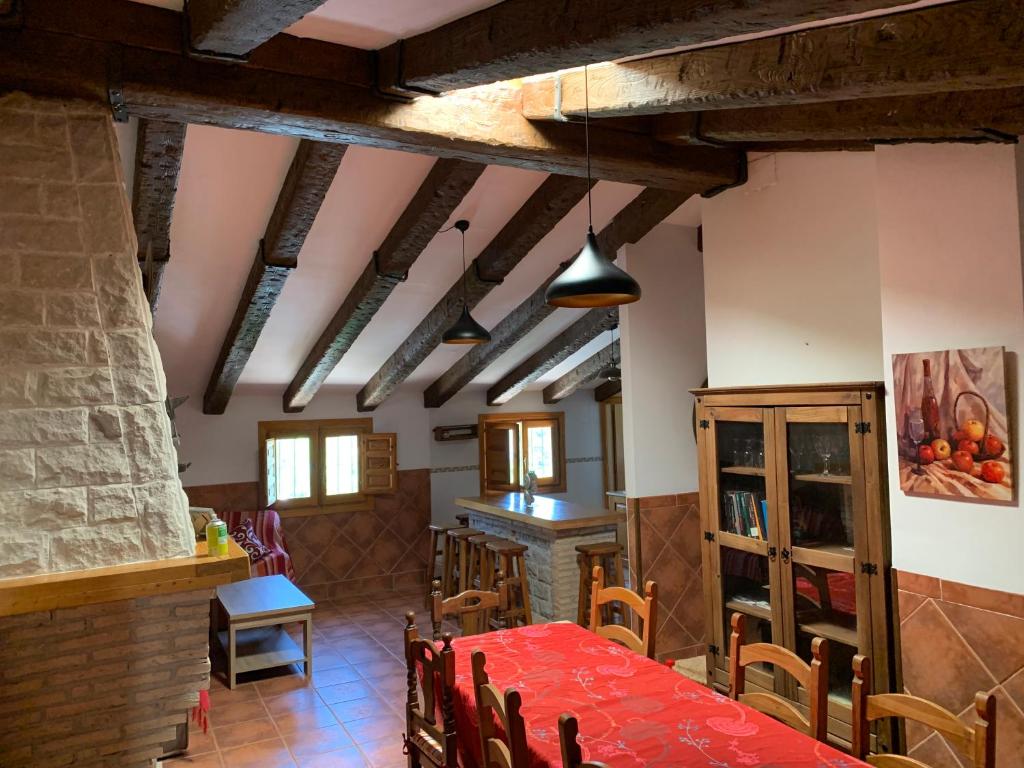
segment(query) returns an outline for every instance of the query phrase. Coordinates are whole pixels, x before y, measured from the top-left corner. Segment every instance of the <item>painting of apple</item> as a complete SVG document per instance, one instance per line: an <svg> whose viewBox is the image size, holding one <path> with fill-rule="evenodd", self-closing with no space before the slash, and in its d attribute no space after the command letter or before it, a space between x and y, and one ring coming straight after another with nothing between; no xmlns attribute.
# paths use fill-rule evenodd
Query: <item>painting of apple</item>
<svg viewBox="0 0 1024 768"><path fill-rule="evenodd" d="M931 446L936 461L943 461L950 458L951 452L951 447L948 441L940 438L932 441Z"/></svg>
<svg viewBox="0 0 1024 768"><path fill-rule="evenodd" d="M1014 465L1015 427L1010 409L1006 379L1006 353L1004 347L979 347L925 352L916 351L892 355L892 394L895 421L897 464L900 489L907 495L969 500L982 503L1012 504L1017 498Z"/></svg>

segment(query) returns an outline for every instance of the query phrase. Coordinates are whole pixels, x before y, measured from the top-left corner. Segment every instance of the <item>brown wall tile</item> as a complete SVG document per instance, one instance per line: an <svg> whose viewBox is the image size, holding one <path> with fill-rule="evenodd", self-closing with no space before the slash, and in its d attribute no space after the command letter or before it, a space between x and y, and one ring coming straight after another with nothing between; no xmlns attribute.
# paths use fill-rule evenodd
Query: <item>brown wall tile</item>
<svg viewBox="0 0 1024 768"><path fill-rule="evenodd" d="M188 497L191 506L212 508L219 513L230 510L257 510L259 506L259 484L255 482L245 482L185 487L184 490Z"/></svg>
<svg viewBox="0 0 1024 768"><path fill-rule="evenodd" d="M921 575L903 571L894 571L899 590L904 590L913 593L936 598L941 597L941 587L940 580L934 577Z"/></svg>
<svg viewBox="0 0 1024 768"><path fill-rule="evenodd" d="M950 581L942 580L941 584L942 598L945 602L955 603L1011 615L1024 619L1024 594L1016 594L973 586Z"/></svg>

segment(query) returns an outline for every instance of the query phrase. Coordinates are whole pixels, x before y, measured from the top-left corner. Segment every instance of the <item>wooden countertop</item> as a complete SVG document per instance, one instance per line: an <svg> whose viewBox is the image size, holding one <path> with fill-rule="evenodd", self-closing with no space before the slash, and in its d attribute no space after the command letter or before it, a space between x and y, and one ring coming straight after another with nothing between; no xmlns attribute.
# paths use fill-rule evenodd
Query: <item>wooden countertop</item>
<svg viewBox="0 0 1024 768"><path fill-rule="evenodd" d="M544 496L535 496L534 503L530 509L526 507L524 494L520 493L510 493L492 496L456 498L455 503L462 508L550 530L563 530L617 524L625 520L625 514L602 508L589 507Z"/></svg>
<svg viewBox="0 0 1024 768"><path fill-rule="evenodd" d="M229 536L229 554L222 557L209 557L206 553L206 542L197 542L195 556L133 563L117 566L13 578L0 580L0 616L6 616L170 593L213 587L249 578L249 558L243 549Z"/></svg>

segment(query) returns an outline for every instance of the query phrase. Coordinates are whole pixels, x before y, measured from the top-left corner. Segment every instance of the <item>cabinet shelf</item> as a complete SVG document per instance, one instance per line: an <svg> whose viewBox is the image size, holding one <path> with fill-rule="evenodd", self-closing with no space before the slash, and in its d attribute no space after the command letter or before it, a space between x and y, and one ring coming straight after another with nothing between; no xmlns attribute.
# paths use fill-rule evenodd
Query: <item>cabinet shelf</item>
<svg viewBox="0 0 1024 768"><path fill-rule="evenodd" d="M743 601L733 600L729 600L724 604L729 611L741 613L767 621L771 621L771 609L763 606Z"/></svg>
<svg viewBox="0 0 1024 768"><path fill-rule="evenodd" d="M725 474L730 474L748 476L760 476L762 477L766 475L765 467L728 466L720 467L720 471Z"/></svg>
<svg viewBox="0 0 1024 768"><path fill-rule="evenodd" d="M847 620L837 616L829 618L821 618L815 621L797 624L800 631L812 636L818 636L856 648L858 647L858 635L853 617Z"/></svg>
<svg viewBox="0 0 1024 768"><path fill-rule="evenodd" d="M850 573L854 572L855 552L853 547L836 543L814 542L808 542L803 544L794 544L792 550L794 562L839 571Z"/></svg>
<svg viewBox="0 0 1024 768"><path fill-rule="evenodd" d="M852 477L848 475L830 474L826 475L818 473L792 473L791 475L794 480L806 482L833 484L852 485Z"/></svg>

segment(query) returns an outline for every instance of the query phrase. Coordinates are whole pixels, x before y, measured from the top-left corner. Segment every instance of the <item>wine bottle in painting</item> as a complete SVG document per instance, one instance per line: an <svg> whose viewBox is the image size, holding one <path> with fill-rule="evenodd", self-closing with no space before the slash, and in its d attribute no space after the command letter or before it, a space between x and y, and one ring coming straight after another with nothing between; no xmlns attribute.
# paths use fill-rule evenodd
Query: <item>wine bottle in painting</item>
<svg viewBox="0 0 1024 768"><path fill-rule="evenodd" d="M933 387L931 376L931 365L929 359L923 359L923 379L921 413L924 424L926 441L929 442L940 437L939 408Z"/></svg>

